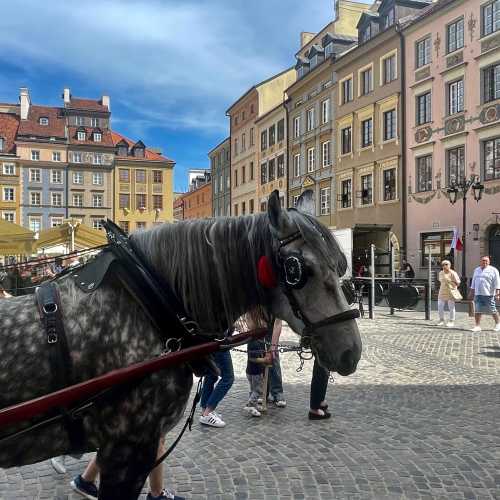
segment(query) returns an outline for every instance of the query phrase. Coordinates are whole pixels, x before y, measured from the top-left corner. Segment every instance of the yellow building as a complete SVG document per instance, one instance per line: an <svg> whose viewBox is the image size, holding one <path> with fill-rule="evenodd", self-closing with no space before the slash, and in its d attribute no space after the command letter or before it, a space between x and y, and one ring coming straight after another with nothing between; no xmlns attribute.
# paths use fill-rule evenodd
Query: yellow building
<svg viewBox="0 0 500 500"><path fill-rule="evenodd" d="M114 192L114 220L127 232L148 228L161 223L173 221L173 169L175 162L146 147L142 141L133 142L120 134L112 131L112 138L115 149Z"/></svg>

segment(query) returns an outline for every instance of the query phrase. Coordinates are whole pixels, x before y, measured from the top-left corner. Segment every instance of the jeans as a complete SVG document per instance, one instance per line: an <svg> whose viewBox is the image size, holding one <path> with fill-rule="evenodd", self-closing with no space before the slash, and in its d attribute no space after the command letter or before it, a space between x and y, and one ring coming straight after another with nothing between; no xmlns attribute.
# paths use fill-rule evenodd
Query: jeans
<svg viewBox="0 0 500 500"><path fill-rule="evenodd" d="M221 351L214 354L214 360L221 372L221 377L219 381L217 376L211 374L204 377L201 394L200 405L202 409L208 408L215 409L220 402L225 396L233 384L234 378L233 366L230 351Z"/></svg>
<svg viewBox="0 0 500 500"><path fill-rule="evenodd" d="M318 364L317 360L315 358L314 362L310 390L310 409L315 410L320 409L321 402L323 402L325 398L329 379L329 372Z"/></svg>
<svg viewBox="0 0 500 500"><path fill-rule="evenodd" d="M445 303L447 303L450 316L450 321L454 321L455 319L455 301L453 300L443 300L438 298L438 309L439 319L443 321L444 321L444 313Z"/></svg>
<svg viewBox="0 0 500 500"><path fill-rule="evenodd" d="M250 389L249 393L248 406L252 406L256 407L258 402L258 398L262 398L263 394L262 392L263 388L263 374L253 375L247 374L247 379L249 383Z"/></svg>
<svg viewBox="0 0 500 500"><path fill-rule="evenodd" d="M282 376L280 362L278 354L276 354L272 365L269 369L269 392L272 397L275 401L279 401L284 400L283 388L282 381Z"/></svg>

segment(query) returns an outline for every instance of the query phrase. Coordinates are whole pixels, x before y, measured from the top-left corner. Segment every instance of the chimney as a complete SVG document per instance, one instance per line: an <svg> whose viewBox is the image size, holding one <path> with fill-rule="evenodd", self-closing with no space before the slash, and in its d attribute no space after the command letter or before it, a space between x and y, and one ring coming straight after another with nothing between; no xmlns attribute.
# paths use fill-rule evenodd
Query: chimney
<svg viewBox="0 0 500 500"><path fill-rule="evenodd" d="M110 111L110 97L106 95L103 95L101 101L102 105L108 108L108 111Z"/></svg>
<svg viewBox="0 0 500 500"><path fill-rule="evenodd" d="M64 88L63 93L63 99L64 105L69 104L71 100L70 88Z"/></svg>
<svg viewBox="0 0 500 500"><path fill-rule="evenodd" d="M301 32L300 37L300 48L304 47L307 43L313 39L315 35L315 33L307 32Z"/></svg>
<svg viewBox="0 0 500 500"><path fill-rule="evenodd" d="M28 117L29 110L31 103L30 98L29 91L27 87L23 87L21 88L20 89L20 98L19 96L20 104L20 111L21 119L25 121Z"/></svg>

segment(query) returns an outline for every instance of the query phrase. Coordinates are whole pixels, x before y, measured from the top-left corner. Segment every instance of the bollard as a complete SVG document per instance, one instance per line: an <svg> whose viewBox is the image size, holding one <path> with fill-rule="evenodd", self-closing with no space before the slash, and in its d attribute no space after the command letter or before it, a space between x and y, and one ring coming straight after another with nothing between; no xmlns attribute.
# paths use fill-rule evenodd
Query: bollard
<svg viewBox="0 0 500 500"><path fill-rule="evenodd" d="M390 252L391 266L391 285L389 286L393 286L395 282L395 260L394 247L391 242ZM390 309L390 314L394 316L394 309L392 306Z"/></svg>
<svg viewBox="0 0 500 500"><path fill-rule="evenodd" d="M431 289L428 282L424 286L425 309L425 319L430 321L431 317Z"/></svg>
<svg viewBox="0 0 500 500"><path fill-rule="evenodd" d="M369 315L369 319L374 319L374 304L372 292L372 286L370 283L368 286L368 301Z"/></svg>

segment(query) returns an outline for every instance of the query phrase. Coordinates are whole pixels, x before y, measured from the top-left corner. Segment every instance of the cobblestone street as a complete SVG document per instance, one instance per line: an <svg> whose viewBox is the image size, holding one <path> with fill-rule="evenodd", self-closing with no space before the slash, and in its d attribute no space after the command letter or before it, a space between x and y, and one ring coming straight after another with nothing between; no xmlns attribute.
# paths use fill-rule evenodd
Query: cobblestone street
<svg viewBox="0 0 500 500"><path fill-rule="evenodd" d="M335 377L335 383L330 385L327 399L333 414L329 421L308 421L307 414L312 362L306 363L302 372L297 373L298 357L292 353L281 355L287 405L286 409L272 408L260 419L246 416L242 410L247 396L247 382L243 375L247 357L241 353L234 353L236 383L219 409L228 425L223 429L203 428L196 419L192 432L186 434L169 460L165 473L167 486L189 499L366 499L406 498L411 499L500 499L500 334L492 331L491 319L483 320L483 333L470 333L471 319L459 312L455 330L435 326L436 321L425 321L422 313L399 313L391 317L382 308L374 321L360 320L365 350L357 372L348 378ZM0 470L0 500L45 498L78 499L69 486L70 479L83 470L86 461L70 459L66 476L57 474L48 462L16 469ZM282 340L296 342L298 338L286 330Z"/></svg>

